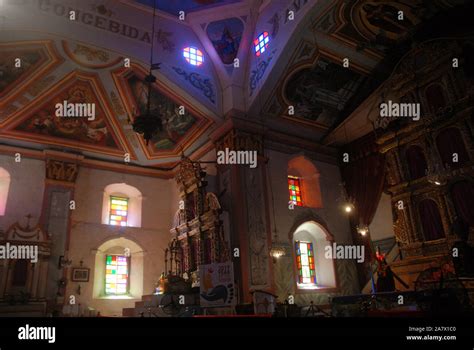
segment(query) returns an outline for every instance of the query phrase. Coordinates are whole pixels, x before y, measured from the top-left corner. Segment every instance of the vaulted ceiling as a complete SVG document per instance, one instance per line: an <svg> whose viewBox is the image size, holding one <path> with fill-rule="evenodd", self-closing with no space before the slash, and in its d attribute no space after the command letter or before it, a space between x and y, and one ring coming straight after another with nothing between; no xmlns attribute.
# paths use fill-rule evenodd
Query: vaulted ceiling
<svg viewBox="0 0 474 350"><path fill-rule="evenodd" d="M269 128L317 142L352 112L376 87L385 78L380 69L390 51L402 43L413 29L439 12L450 8L461 2L457 0L434 0L423 13L421 0L384 1L290 0L193 0L171 1L157 0L154 62L161 62L161 69L154 72L158 79L153 88L151 106L164 116L164 129L147 145L132 131L130 121L146 107L146 93L143 82L149 66L152 19L154 0L40 0L36 2L0 2L0 142L34 148L59 148L81 153L86 156L120 162L126 152L134 163L151 166L167 166L176 163L181 154L205 154L211 147L208 135L222 123L226 114L236 110L247 118L263 121ZM98 107L96 120L58 118L54 116L54 104L64 100L95 103ZM184 59L182 50L186 47L195 47L203 52L204 62L200 67L191 65ZM268 33L270 40L267 50L257 57L254 51L254 39L264 32ZM392 22L398 10L404 11L405 19L400 22ZM21 59L21 67L15 67L17 57ZM71 9L75 11L73 20L69 17ZM348 59L348 66L343 65L343 59ZM130 59L130 66L125 66L126 59ZM177 113L181 106L186 113Z"/></svg>

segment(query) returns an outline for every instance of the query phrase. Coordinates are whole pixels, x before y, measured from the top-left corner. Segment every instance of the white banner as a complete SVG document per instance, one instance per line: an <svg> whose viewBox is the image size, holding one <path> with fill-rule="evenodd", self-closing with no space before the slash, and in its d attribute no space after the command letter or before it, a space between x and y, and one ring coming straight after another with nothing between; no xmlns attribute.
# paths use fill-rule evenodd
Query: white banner
<svg viewBox="0 0 474 350"><path fill-rule="evenodd" d="M236 300L235 293L233 266L231 262L225 263L217 263L200 266L200 305L203 307L220 307L234 305Z"/></svg>

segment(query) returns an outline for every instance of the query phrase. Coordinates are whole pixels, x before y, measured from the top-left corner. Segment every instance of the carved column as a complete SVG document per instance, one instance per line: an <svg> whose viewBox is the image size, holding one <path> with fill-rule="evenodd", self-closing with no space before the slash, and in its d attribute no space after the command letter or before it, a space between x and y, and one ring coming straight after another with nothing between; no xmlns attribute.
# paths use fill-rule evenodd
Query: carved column
<svg viewBox="0 0 474 350"><path fill-rule="evenodd" d="M271 239L270 219L266 175L266 164L264 156L263 137L263 126L237 117L230 117L222 126L211 135L216 147L216 151L257 151L257 168L252 168L247 164L218 164L219 192L225 191L225 196L222 200L223 210L228 211L230 219L230 228L231 252L238 248L240 257L233 257L235 279L240 288L240 303L251 302L251 291L256 289L274 291L273 266L269 254Z"/></svg>
<svg viewBox="0 0 474 350"><path fill-rule="evenodd" d="M50 300L56 299L58 291L58 281L62 278L68 279L67 273L67 269L58 269L58 262L61 256L67 257L67 252L69 248L70 228L71 216L70 203L74 198L74 193L75 183L79 169L79 165L84 157L53 151L44 151L45 155L46 168L45 185L41 217L40 222L43 228L49 233L54 244L51 250L51 254L48 269L48 276L46 298ZM56 300L60 304L62 300Z"/></svg>

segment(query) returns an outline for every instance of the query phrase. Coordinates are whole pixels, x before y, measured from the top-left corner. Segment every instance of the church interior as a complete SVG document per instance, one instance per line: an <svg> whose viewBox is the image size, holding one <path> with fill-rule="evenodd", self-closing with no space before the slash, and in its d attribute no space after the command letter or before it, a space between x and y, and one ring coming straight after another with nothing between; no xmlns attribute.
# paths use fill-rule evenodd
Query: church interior
<svg viewBox="0 0 474 350"><path fill-rule="evenodd" d="M474 297L474 33L472 25L473 4L466 0L85 0L0 0L0 317L150 317L263 315L285 317L423 316L446 312L471 314Z"/></svg>

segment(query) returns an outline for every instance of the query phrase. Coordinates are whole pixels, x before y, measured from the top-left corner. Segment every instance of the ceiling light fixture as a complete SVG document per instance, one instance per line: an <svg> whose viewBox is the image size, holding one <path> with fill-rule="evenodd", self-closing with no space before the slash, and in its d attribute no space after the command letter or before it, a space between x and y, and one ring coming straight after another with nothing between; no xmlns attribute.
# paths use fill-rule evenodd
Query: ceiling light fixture
<svg viewBox="0 0 474 350"><path fill-rule="evenodd" d="M154 44L155 32L156 4L157 0L154 0L153 22L152 27L152 35L150 59L150 67L149 74L144 78L147 85L147 104L145 113L139 110L139 115L134 118L132 125L134 131L139 134L142 135L148 145L150 140L159 132L163 130L162 120L162 116L151 112L152 84L156 83L156 77L152 74L153 70L157 70L160 69L160 63L153 63Z"/></svg>

